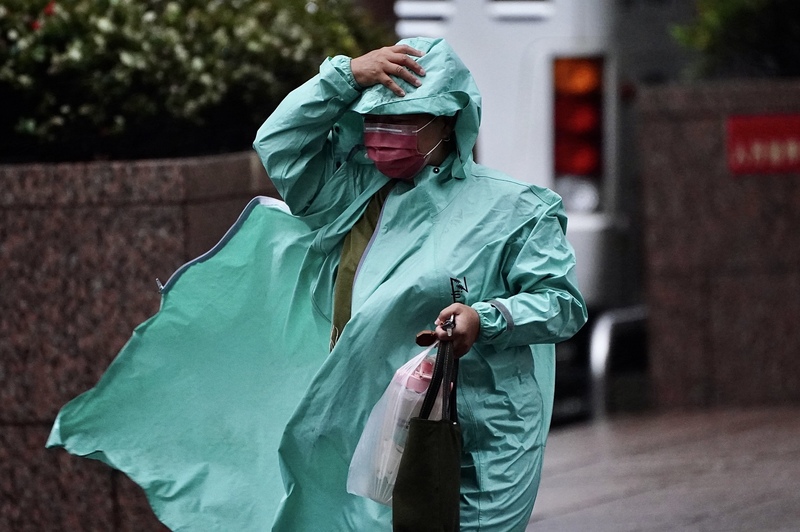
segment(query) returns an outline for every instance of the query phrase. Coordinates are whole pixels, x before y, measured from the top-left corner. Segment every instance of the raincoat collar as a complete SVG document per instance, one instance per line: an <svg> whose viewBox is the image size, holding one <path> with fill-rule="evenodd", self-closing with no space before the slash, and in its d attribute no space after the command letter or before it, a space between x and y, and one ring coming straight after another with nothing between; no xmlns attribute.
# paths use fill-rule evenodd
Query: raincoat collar
<svg viewBox="0 0 800 532"><path fill-rule="evenodd" d="M398 182L395 188L395 193L401 196L411 193L414 197L414 203L417 209L426 211L431 219L435 217L450 205L460 194L464 187L460 186L461 178L457 178L453 173L459 161L455 153L451 153L440 166L428 166L416 176L413 182Z"/></svg>
<svg viewBox="0 0 800 532"><path fill-rule="evenodd" d="M456 158L455 153L450 153L440 165L436 166L432 165L428 165L423 168L413 181L415 185L430 180L434 180L440 182L449 178L454 167L454 163Z"/></svg>

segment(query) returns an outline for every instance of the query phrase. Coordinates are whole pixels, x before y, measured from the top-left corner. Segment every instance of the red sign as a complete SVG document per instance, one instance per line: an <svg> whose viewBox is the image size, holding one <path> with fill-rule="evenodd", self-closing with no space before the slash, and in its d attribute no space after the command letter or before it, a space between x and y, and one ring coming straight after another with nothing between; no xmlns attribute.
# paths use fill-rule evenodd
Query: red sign
<svg viewBox="0 0 800 532"><path fill-rule="evenodd" d="M755 174L800 173L800 114L790 115L737 116L729 117L727 123L727 148L728 168L734 174Z"/></svg>

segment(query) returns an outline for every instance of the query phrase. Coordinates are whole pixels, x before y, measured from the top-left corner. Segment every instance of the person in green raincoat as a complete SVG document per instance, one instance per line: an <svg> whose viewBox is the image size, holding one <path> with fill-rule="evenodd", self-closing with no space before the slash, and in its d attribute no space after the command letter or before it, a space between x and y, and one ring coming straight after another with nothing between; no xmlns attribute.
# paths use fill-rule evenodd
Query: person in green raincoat
<svg viewBox="0 0 800 532"><path fill-rule="evenodd" d="M139 328L96 387L67 404L60 412L47 443L118 467L143 487L158 517L174 530L391 531L391 509L346 491L349 463L370 412L398 368L418 353L415 333L435 327L455 315L454 346L460 361L458 399L462 435L461 530L521 532L529 520L538 488L553 399L554 343L568 339L586 322L586 308L576 283L574 253L566 238L566 218L558 195L477 164L472 156L480 121L480 94L468 70L445 40L416 38L354 58L336 56L323 61L319 74L291 93L259 129L254 146L285 204L256 198L220 243L210 252L180 268L164 286L161 310ZM460 286L453 304L453 282Z"/></svg>

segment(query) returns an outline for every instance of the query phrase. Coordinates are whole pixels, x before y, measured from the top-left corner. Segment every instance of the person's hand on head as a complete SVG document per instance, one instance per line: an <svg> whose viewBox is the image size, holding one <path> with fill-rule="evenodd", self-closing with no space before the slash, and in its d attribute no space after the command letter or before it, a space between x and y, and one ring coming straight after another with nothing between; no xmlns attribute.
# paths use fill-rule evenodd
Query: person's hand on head
<svg viewBox="0 0 800 532"><path fill-rule="evenodd" d="M352 59L350 64L352 73L356 82L364 88L378 84L382 84L399 96L404 96L405 92L391 76L400 78L415 86L420 86L422 82L414 75L425 76L425 70L410 56L421 57L424 53L407 45L403 44L377 49Z"/></svg>
<svg viewBox="0 0 800 532"><path fill-rule="evenodd" d="M436 326L435 333L437 338L441 341L453 341L454 355L459 358L468 352L477 339L480 331L480 319L476 311L469 306L459 303L454 303L441 311L435 322ZM441 326L452 317L455 319L455 326L452 330L452 336L448 336L447 331Z"/></svg>

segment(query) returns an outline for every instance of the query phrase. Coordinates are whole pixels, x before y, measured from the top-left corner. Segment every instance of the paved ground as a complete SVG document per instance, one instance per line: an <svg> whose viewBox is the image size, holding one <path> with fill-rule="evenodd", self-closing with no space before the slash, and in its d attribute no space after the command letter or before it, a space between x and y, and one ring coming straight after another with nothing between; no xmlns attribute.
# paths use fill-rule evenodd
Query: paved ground
<svg viewBox="0 0 800 532"><path fill-rule="evenodd" d="M645 531L800 531L800 407L755 410L719 411L628 417L615 417L603 422L591 422L555 428L549 438L539 496L528 531L606 532Z"/></svg>

